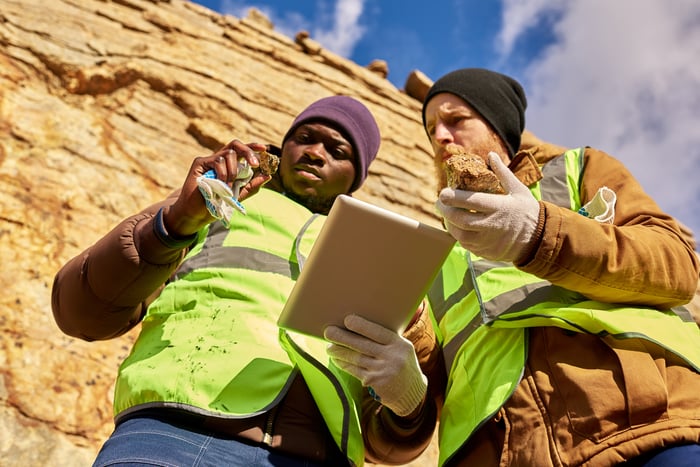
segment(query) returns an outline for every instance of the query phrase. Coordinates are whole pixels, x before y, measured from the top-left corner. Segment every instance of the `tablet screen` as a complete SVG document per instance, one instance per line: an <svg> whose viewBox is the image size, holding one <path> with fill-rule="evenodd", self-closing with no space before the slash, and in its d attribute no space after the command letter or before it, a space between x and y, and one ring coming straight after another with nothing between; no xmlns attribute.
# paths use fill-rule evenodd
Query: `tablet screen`
<svg viewBox="0 0 700 467"><path fill-rule="evenodd" d="M342 194L337 198L319 235L307 258L278 321L280 327L322 338L325 327L331 324L342 326L345 315L356 314L401 333L415 312L452 247L456 241L445 231L371 204Z"/></svg>

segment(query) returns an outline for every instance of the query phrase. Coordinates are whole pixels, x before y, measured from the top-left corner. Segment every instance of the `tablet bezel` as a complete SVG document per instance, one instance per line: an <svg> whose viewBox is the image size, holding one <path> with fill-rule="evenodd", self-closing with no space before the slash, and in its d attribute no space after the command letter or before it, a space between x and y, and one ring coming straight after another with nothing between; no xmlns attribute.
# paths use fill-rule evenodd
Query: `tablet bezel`
<svg viewBox="0 0 700 467"><path fill-rule="evenodd" d="M342 195L337 198L305 263L278 320L279 327L322 338L325 327L332 324L342 326L344 317L352 312L398 332L402 332L424 297L455 241L446 231L349 196Z"/></svg>

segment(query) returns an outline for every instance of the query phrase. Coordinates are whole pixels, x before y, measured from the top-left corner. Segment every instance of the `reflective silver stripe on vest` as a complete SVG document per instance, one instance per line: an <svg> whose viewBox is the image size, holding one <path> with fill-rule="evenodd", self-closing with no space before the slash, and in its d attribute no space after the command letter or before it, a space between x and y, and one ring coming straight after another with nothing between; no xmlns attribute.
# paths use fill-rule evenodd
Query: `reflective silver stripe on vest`
<svg viewBox="0 0 700 467"><path fill-rule="evenodd" d="M473 289L473 283L467 274L463 277L462 284L459 288L448 297L444 297L444 285L443 270L440 269L430 288L427 295L433 309L433 314L438 322L442 320L446 312L468 295ZM465 252L465 260L468 260L468 253Z"/></svg>
<svg viewBox="0 0 700 467"><path fill-rule="evenodd" d="M539 181L542 201L546 201L556 205L570 209L572 208L567 180L566 167L566 159L563 154L553 159L547 163L541 168L544 177Z"/></svg>
<svg viewBox="0 0 700 467"><path fill-rule="evenodd" d="M507 315L525 310L540 303L554 301L563 305L577 303L585 299L584 295L553 285L546 280L534 283L530 283L501 294L488 301L484 302L479 298L481 313L475 315L468 325L443 347L446 368L451 368L457 352L470 336L483 324L488 324L497 319L513 321L530 318L536 315L536 311L526 316L511 318ZM482 261L476 261L475 265Z"/></svg>
<svg viewBox="0 0 700 467"><path fill-rule="evenodd" d="M484 322L489 323L498 318L511 313L516 313L529 308L543 302L556 302L563 305L577 303L586 299L582 295L557 286L552 285L548 280L528 284L498 295L491 300L482 304L485 313Z"/></svg>
<svg viewBox="0 0 700 467"><path fill-rule="evenodd" d="M242 247L224 247L223 242L230 231L220 222L211 223L207 236L200 252L182 263L171 280L176 280L197 269L208 268L238 268L278 274L294 279L299 276L300 269L306 259L300 250L301 239L308 228L319 215L314 213L307 221L298 233L295 239L295 252L298 264L272 254L254 248ZM216 254L212 254L215 250Z"/></svg>
<svg viewBox="0 0 700 467"><path fill-rule="evenodd" d="M671 308L671 311L675 313L682 321L687 322L693 322L695 321L689 309L684 306L679 306Z"/></svg>
<svg viewBox="0 0 700 467"><path fill-rule="evenodd" d="M478 277L492 269L513 266L508 263L480 259L472 262L471 255L467 254L469 272L464 277L462 285L447 298L439 295L443 289L441 276L438 275L436 287L432 287L429 293L429 298L434 307L433 312L439 323L448 311L473 291L476 295L480 305L480 313L475 315L469 323L443 347L446 368L450 369L458 351L467 339L483 324L487 324L499 317L524 310L541 302L555 298L564 303L573 303L584 299L582 295L554 286L548 281L542 281L526 285L501 294L486 302L482 299L479 289L475 285ZM572 210L566 170L566 156L562 154L542 165L543 179L539 181L541 200ZM579 150L579 161L582 165L582 150Z"/></svg>
<svg viewBox="0 0 700 467"><path fill-rule="evenodd" d="M438 322L442 319L448 310L474 290L473 284L476 278L484 272L494 267L500 267L508 263L491 262L484 260L480 260L474 264L470 264L471 277L465 276L462 286L448 297L440 296L443 290L441 271L437 276L428 294L431 303L434 307L433 311ZM540 182L540 193L543 201L547 201L571 210L571 205L567 181L566 166L566 159L564 153L546 163L541 169L544 177ZM488 315L482 306L482 313Z"/></svg>
<svg viewBox="0 0 700 467"><path fill-rule="evenodd" d="M509 265L507 263L485 260L480 260L473 263L468 253L464 259L470 263L469 274L464 276L461 286L448 297L443 297L440 293L444 290L443 283L442 271L439 271L428 293L428 297L431 304L434 307L432 311L438 323L452 307L469 295L474 289L473 285L476 281L477 277L495 267L503 267Z"/></svg>

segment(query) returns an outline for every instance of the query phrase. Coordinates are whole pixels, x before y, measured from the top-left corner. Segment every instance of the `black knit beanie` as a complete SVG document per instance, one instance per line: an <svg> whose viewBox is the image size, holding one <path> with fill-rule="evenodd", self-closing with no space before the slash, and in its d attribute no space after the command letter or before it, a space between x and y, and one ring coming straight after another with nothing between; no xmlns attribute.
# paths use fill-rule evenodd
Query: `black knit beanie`
<svg viewBox="0 0 700 467"><path fill-rule="evenodd" d="M515 80L505 75L485 69L475 68L465 68L450 72L436 81L429 90L424 100L422 112L423 124L425 129L425 111L428 101L437 94L447 92L460 97L481 114L507 145L511 159L519 149L522 133L525 126L525 111L527 104L525 93L521 85Z"/></svg>

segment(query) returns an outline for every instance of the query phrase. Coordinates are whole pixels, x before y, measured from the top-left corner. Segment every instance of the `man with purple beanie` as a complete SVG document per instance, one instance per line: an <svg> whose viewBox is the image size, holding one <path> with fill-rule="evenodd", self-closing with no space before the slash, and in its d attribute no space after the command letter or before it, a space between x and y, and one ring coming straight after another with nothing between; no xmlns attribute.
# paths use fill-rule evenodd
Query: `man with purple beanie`
<svg viewBox="0 0 700 467"><path fill-rule="evenodd" d="M283 138L281 148L234 140L209 156L195 158L181 188L166 199L124 220L103 238L67 263L56 275L51 302L57 324L67 334L89 341L108 339L122 335L140 323L142 330L118 372L114 396L115 431L103 446L94 465L222 465L231 466L362 465L365 456L359 420L360 402L367 393L356 380L329 363L323 340L299 343L277 328L276 321L329 210L338 194L350 194L361 187L380 146L380 133L371 112L358 100L345 96L332 96L315 101L297 116ZM265 150L281 155L278 171L272 177L256 173L239 192L246 214L235 212L227 228L209 213L196 181L210 170L229 187L236 179L240 160L255 168L259 163L258 154Z"/></svg>
<svg viewBox="0 0 700 467"><path fill-rule="evenodd" d="M358 190L368 175L369 166L375 157L380 143L380 135L374 118L365 106L355 99L345 96L331 96L317 101L309 106L297 116L282 140L283 149L288 140L294 145L298 142L306 142L311 138L319 143L324 140L315 132L320 128L325 130L333 143L329 151L334 156L327 159L318 156L313 150L307 151L309 160L304 162L310 167L294 167L297 162L293 157L282 157L280 169L273 177L271 185L315 212L327 213L337 195L343 193L348 194ZM324 183L320 184L319 176L325 171L331 171L336 168L341 171L330 178L322 177ZM349 170L355 174L350 177Z"/></svg>

